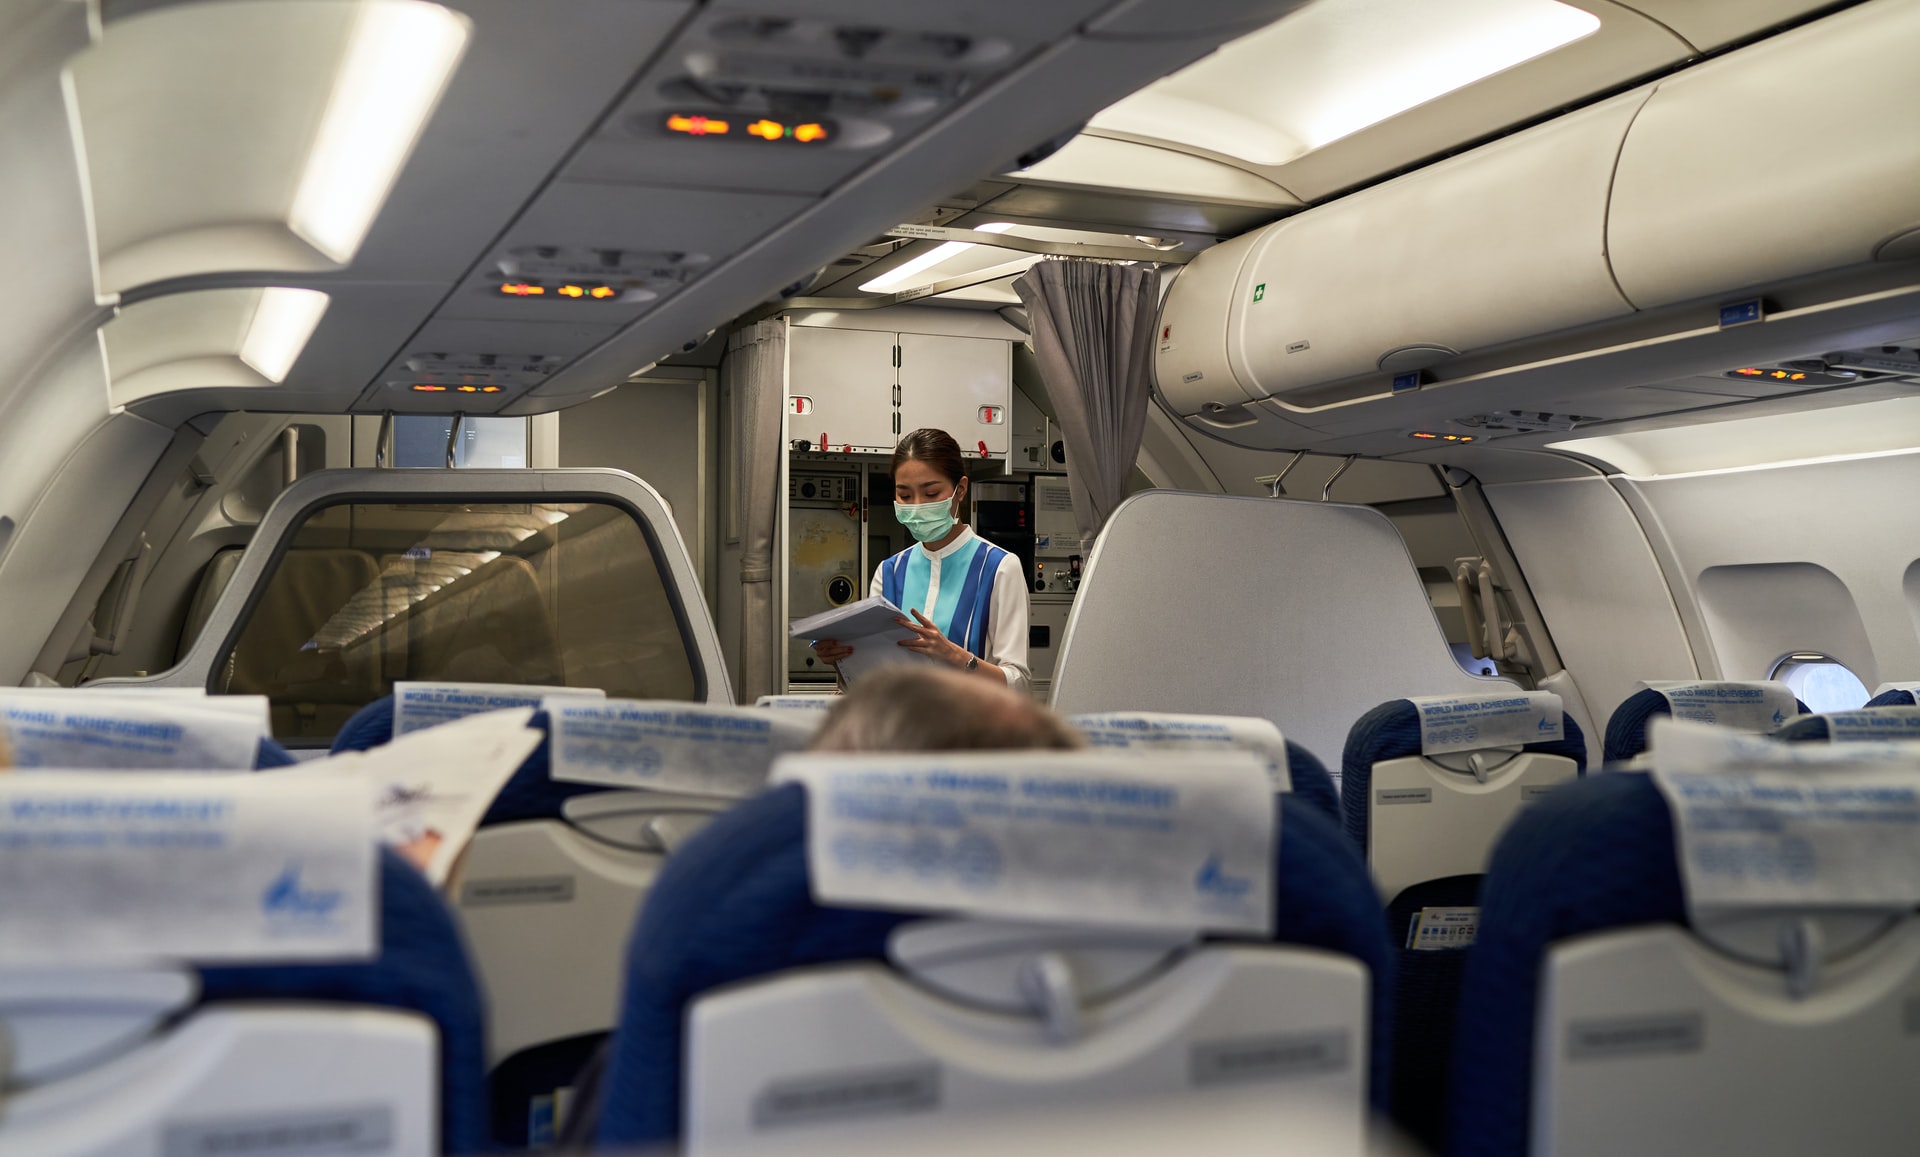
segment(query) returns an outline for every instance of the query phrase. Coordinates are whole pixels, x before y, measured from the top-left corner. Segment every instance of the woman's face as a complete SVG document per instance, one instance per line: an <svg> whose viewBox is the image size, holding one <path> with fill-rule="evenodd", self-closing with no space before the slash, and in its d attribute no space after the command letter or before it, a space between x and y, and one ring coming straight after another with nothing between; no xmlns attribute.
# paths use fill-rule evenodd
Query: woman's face
<svg viewBox="0 0 1920 1157"><path fill-rule="evenodd" d="M900 464L894 473L896 501L905 504L921 504L952 500L956 493L955 485L925 461L910 459ZM963 488L966 480L962 479L961 484Z"/></svg>

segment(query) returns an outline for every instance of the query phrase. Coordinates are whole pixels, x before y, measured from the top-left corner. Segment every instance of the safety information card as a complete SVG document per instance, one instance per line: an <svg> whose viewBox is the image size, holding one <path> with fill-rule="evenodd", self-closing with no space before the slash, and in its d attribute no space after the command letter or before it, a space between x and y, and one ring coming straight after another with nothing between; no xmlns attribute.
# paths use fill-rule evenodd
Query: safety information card
<svg viewBox="0 0 1920 1157"><path fill-rule="evenodd" d="M1668 701L1673 718L1712 724L1749 732L1771 731L1785 724L1799 712L1797 702L1790 688L1779 682L1651 682L1643 685L1659 693Z"/></svg>
<svg viewBox="0 0 1920 1157"><path fill-rule="evenodd" d="M15 765L22 768L133 770L242 771L254 768L260 741L269 734L266 699L260 696L206 696L125 691L0 688L0 721Z"/></svg>
<svg viewBox="0 0 1920 1157"><path fill-rule="evenodd" d="M274 775L227 776L50 772L0 777L0 958L5 966L125 965L168 960L213 962L365 959L377 950L377 848L372 837L372 800L364 779L356 776L286 780Z"/></svg>
<svg viewBox="0 0 1920 1157"><path fill-rule="evenodd" d="M1564 738L1562 698L1551 692L1514 690L1505 693L1410 698L1419 714L1422 754L1431 755L1558 741Z"/></svg>
<svg viewBox="0 0 1920 1157"><path fill-rule="evenodd" d="M1092 747L1121 749L1139 752L1243 750L1254 754L1266 763L1275 792L1293 790L1284 739L1278 727L1268 719L1253 717L1136 712L1073 715L1067 720L1084 734Z"/></svg>
<svg viewBox="0 0 1920 1157"><path fill-rule="evenodd" d="M539 706L547 699L589 701L605 700L605 693L602 689L510 684L401 681L394 684L394 735L398 737L426 728L490 711Z"/></svg>
<svg viewBox="0 0 1920 1157"><path fill-rule="evenodd" d="M1271 785L1261 759L1247 753L1195 753L1175 768L1101 752L998 752L974 754L815 754L785 757L775 768L774 782L797 781L808 790L807 855L813 897L824 905L939 912L1086 925L1271 935L1274 923L1272 879L1277 832Z"/></svg>
<svg viewBox="0 0 1920 1157"><path fill-rule="evenodd" d="M821 719L808 712L775 712L758 708L714 706L665 701L611 700L601 704L556 703L551 705L551 775L555 780L738 798L757 793L765 785L768 771L776 756L804 749Z"/></svg>
<svg viewBox="0 0 1920 1157"><path fill-rule="evenodd" d="M1920 743L1828 745L1780 742L1662 718L1653 727L1652 775L1673 813L1688 904L1692 910L1763 907L1909 907L1920 901Z"/></svg>

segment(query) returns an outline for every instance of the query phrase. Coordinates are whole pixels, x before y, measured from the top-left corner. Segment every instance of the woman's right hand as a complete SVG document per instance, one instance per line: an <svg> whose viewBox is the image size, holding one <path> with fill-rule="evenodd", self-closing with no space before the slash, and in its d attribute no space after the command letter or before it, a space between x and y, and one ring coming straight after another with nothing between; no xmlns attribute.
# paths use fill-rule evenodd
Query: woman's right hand
<svg viewBox="0 0 1920 1157"><path fill-rule="evenodd" d="M834 666L854 653L854 649L833 639L821 639L813 642L810 647L818 658L829 665Z"/></svg>

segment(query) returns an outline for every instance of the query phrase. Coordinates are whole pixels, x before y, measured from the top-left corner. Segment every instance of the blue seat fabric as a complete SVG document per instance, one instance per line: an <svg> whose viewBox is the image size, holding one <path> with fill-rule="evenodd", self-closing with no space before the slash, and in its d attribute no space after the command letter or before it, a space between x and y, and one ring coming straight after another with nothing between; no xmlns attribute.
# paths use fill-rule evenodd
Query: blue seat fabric
<svg viewBox="0 0 1920 1157"><path fill-rule="evenodd" d="M1304 801L1319 809L1328 818L1338 825L1341 817L1341 801L1331 776L1320 760L1308 749L1290 740L1285 741L1292 791Z"/></svg>
<svg viewBox="0 0 1920 1157"><path fill-rule="evenodd" d="M383 849L380 858L380 945L377 959L355 963L322 963L276 966L221 966L200 969L203 1004L270 1000L380 1006L416 1011L433 1019L439 1033L442 1150L455 1155L485 1151L487 1115L484 1039L480 992L452 915L429 882L394 851Z"/></svg>
<svg viewBox="0 0 1920 1157"><path fill-rule="evenodd" d="M1479 940L1467 956L1457 1022L1472 1028L1454 1037L1452 1072L1471 1075L1452 1088L1447 1151L1457 1157L1523 1157L1528 1147L1536 1016L1544 956L1553 943L1589 933L1664 923L1685 927L1686 915L1670 810L1650 777L1636 773L1602 773L1565 786L1520 814L1496 847L1482 890Z"/></svg>
<svg viewBox="0 0 1920 1157"><path fill-rule="evenodd" d="M1394 1043L1391 1117L1403 1129L1427 1147L1437 1149L1442 1138L1450 1085L1449 1046L1456 1030L1456 1014L1467 949L1418 950L1405 947L1411 923L1422 907L1478 907L1482 876L1474 874L1425 881L1405 889L1390 901L1386 914L1387 932L1398 958L1395 998L1397 1036ZM1363 855L1369 850L1371 775L1376 762L1421 755L1420 719L1417 707L1407 699L1386 702L1367 713L1352 727L1343 754L1342 801L1346 833ZM1564 716L1561 740L1526 745L1525 751L1570 758L1579 774L1585 774L1585 736L1571 716Z"/></svg>
<svg viewBox="0 0 1920 1157"><path fill-rule="evenodd" d="M1604 743L1604 761L1610 764L1628 760L1648 750L1648 730L1652 717L1672 714L1670 704L1660 692L1649 688L1644 688L1625 699L1614 712L1607 725ZM1801 716L1809 713L1808 706L1796 699L1796 709Z"/></svg>
<svg viewBox="0 0 1920 1157"><path fill-rule="evenodd" d="M291 766L298 762L285 747L270 737L263 737L258 743L254 766L255 770L266 770Z"/></svg>
<svg viewBox="0 0 1920 1157"><path fill-rule="evenodd" d="M393 694L389 694L370 702L350 717L337 734L331 746L332 753L351 751L365 751L392 741L395 721L395 703Z"/></svg>
<svg viewBox="0 0 1920 1157"><path fill-rule="evenodd" d="M1912 706L1917 704L1915 693L1910 690L1902 690L1896 689L1884 692L1870 699L1864 706L1870 708L1874 708L1886 706Z"/></svg>
<svg viewBox="0 0 1920 1157"><path fill-rule="evenodd" d="M779 786L719 817L666 862L637 924L629 952L622 1016L610 1043L597 1139L602 1146L637 1146L674 1141L680 1134L685 1017L699 995L724 985L810 965L884 960L888 934L918 914L821 907L810 898L806 861L804 788ZM1378 899L1360 861L1334 824L1313 805L1291 793L1274 797L1281 821L1275 899L1283 941L1355 956L1371 973L1371 1086L1376 1108L1386 1104L1392 961L1378 917Z"/></svg>
<svg viewBox="0 0 1920 1157"><path fill-rule="evenodd" d="M1824 715L1813 714L1802 716L1775 731L1771 737L1779 740L1793 742L1825 741L1829 739L1831 734L1830 727Z"/></svg>

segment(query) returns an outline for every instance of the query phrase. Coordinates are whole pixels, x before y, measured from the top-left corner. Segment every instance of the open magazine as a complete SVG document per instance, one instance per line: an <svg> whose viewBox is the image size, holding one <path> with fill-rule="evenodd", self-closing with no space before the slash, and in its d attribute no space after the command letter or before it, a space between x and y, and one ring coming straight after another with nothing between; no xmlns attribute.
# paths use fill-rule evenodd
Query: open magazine
<svg viewBox="0 0 1920 1157"><path fill-rule="evenodd" d="M842 679L849 687L866 673L881 667L900 663L932 661L927 655L898 646L899 641L914 639L914 632L900 625L898 620L911 619L909 615L884 597L875 596L794 621L790 624L790 636L810 640L833 639L854 649L854 653L838 665Z"/></svg>

